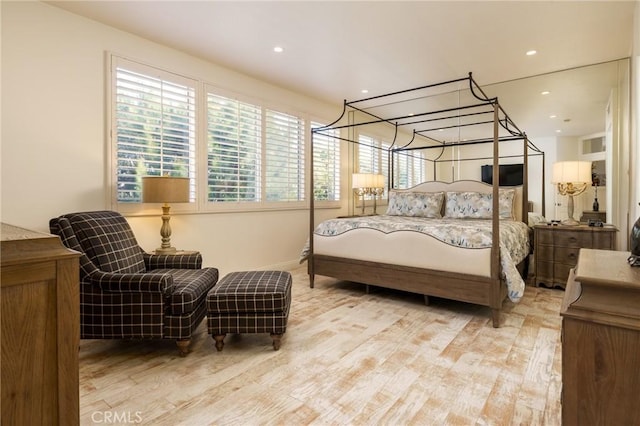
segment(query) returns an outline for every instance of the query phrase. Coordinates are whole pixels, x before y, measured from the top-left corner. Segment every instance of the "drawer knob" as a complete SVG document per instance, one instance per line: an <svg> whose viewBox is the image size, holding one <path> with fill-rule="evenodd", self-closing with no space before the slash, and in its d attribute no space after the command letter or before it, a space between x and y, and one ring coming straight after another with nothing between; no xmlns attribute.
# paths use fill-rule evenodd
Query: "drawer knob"
<svg viewBox="0 0 640 426"><path fill-rule="evenodd" d="M577 238L573 237L570 237L569 240L572 244L573 243L577 242Z"/></svg>
<svg viewBox="0 0 640 426"><path fill-rule="evenodd" d="M568 255L569 259L573 259L572 260L576 258L576 254L575 253L571 253Z"/></svg>

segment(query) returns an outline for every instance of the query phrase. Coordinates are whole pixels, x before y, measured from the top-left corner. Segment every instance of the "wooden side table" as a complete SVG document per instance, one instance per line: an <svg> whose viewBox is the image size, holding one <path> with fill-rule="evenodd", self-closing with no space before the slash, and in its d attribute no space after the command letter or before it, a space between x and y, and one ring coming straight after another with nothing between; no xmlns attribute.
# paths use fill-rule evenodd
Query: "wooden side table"
<svg viewBox="0 0 640 426"><path fill-rule="evenodd" d="M534 244L535 286L543 285L550 288L555 287L565 288L570 269L575 266L578 258L578 252L581 248L615 250L617 228L612 226L598 227L591 227L584 225L569 226L540 224L534 226Z"/></svg>
<svg viewBox="0 0 640 426"><path fill-rule="evenodd" d="M588 425L593 424L626 425L640 425L640 404L638 398L640 394L640 290L640 268L630 266L626 260L630 253L617 251L581 249L576 269L569 277L561 310L562 322L562 424L567 425Z"/></svg>

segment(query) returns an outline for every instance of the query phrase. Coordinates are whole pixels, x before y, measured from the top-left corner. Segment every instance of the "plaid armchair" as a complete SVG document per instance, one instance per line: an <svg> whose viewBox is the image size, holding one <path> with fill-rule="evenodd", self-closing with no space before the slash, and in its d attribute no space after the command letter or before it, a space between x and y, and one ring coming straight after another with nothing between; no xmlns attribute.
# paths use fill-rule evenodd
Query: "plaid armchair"
<svg viewBox="0 0 640 426"><path fill-rule="evenodd" d="M175 339L182 356L188 353L192 333L206 315L206 297L209 290L218 282L218 270L214 268L201 268L202 259L200 254L166 254L158 255L146 253L138 244L126 219L120 213L109 211L96 211L67 214L50 220L51 233L59 235L64 245L82 253L80 260L80 307L81 339L149 339L156 338Z"/></svg>

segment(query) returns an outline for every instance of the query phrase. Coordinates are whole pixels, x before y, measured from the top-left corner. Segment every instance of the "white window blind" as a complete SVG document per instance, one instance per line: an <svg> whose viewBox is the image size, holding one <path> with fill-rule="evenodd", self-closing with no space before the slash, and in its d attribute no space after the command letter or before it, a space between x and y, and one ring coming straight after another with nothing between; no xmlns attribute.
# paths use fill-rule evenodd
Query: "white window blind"
<svg viewBox="0 0 640 426"><path fill-rule="evenodd" d="M261 148L262 142L261 107L213 94L208 92L207 97L208 176L207 185L207 202L256 202L261 200Z"/></svg>
<svg viewBox="0 0 640 426"><path fill-rule="evenodd" d="M397 154L395 157L395 162L394 166L395 172L395 180L397 183L398 188L410 188L424 181L424 163L422 154L415 151L406 151Z"/></svg>
<svg viewBox="0 0 640 426"><path fill-rule="evenodd" d="M313 137L314 189L314 199L320 201L340 201L340 150L339 129L328 129L321 132L323 133L315 133ZM312 128L324 127L323 125L313 122Z"/></svg>
<svg viewBox="0 0 640 426"><path fill-rule="evenodd" d="M385 188L384 193L386 194L388 187L389 159L389 149L390 145L382 142L372 137L364 135L359 135L358 156L358 165L360 173L370 173L383 174L385 178Z"/></svg>
<svg viewBox="0 0 640 426"><path fill-rule="evenodd" d="M183 77L160 71L153 68L122 60L114 62L114 75L115 83L113 124L117 148L116 171L117 203L141 202L141 177L147 175L161 176L166 175L191 178L193 183L195 176L195 116L196 112L195 91L195 82L189 82ZM192 200L195 193L192 189Z"/></svg>
<svg viewBox="0 0 640 426"><path fill-rule="evenodd" d="M265 113L265 194L267 202L295 202L304 200L304 121L298 117L289 114L267 109Z"/></svg>

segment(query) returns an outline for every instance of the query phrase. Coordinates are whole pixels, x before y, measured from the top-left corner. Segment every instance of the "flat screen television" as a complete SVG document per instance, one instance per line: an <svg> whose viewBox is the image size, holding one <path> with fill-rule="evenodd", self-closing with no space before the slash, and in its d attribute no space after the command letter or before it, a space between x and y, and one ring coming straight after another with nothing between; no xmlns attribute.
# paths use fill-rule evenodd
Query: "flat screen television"
<svg viewBox="0 0 640 426"><path fill-rule="evenodd" d="M504 164L499 166L499 186L518 186L523 184L523 164ZM483 165L481 168L481 181L492 185L493 182L493 165Z"/></svg>

